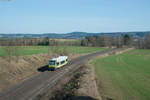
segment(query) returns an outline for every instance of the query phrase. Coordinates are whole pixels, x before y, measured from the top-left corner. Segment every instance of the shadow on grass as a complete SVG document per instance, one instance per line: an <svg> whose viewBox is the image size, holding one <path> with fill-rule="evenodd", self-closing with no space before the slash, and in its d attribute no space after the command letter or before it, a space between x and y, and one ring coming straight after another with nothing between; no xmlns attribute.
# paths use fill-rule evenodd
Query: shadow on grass
<svg viewBox="0 0 150 100"><path fill-rule="evenodd" d="M49 69L48 65L44 65L46 66L43 66L37 69L38 72L42 72L49 71Z"/></svg>

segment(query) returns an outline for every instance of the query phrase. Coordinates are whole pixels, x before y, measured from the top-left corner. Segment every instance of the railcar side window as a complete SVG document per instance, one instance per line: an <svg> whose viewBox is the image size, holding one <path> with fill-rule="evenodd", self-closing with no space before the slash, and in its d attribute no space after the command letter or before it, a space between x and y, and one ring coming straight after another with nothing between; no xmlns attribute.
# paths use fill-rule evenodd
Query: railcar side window
<svg viewBox="0 0 150 100"><path fill-rule="evenodd" d="M61 64L64 64L65 62L66 61L62 61Z"/></svg>
<svg viewBox="0 0 150 100"><path fill-rule="evenodd" d="M59 62L57 62L57 67L59 64Z"/></svg>

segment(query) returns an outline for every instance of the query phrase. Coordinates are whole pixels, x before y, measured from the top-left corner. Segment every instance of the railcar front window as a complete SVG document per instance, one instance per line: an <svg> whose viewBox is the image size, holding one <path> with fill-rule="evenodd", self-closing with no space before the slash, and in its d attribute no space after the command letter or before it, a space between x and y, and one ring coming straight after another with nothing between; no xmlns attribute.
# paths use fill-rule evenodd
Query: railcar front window
<svg viewBox="0 0 150 100"><path fill-rule="evenodd" d="M55 65L55 61L50 61L50 65Z"/></svg>

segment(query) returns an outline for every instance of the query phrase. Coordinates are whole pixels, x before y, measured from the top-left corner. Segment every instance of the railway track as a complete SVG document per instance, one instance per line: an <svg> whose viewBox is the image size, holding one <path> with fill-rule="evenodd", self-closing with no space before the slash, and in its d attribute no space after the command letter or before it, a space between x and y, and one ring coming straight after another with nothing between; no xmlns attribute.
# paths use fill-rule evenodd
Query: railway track
<svg viewBox="0 0 150 100"><path fill-rule="evenodd" d="M45 93L49 90L53 91L53 89L56 83L62 79L69 73L71 73L75 71L83 64L88 60L89 60L96 56L102 55L113 52L121 51L127 49L125 48L118 49L114 48L114 49L107 50L94 53L79 57L74 59L70 61L68 65L62 68L55 71L45 71L38 74L30 78L15 86L4 91L0 93L0 100L35 100L37 96L41 95Z"/></svg>

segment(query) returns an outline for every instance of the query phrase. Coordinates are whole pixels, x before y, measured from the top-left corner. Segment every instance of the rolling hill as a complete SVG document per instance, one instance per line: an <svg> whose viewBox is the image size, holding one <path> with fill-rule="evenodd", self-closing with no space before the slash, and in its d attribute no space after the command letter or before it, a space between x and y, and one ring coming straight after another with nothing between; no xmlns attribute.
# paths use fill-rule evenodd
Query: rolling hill
<svg viewBox="0 0 150 100"><path fill-rule="evenodd" d="M7 33L9 34L5 33L0 33L0 37L3 38L10 38L8 37L15 38L24 38L22 37L31 38L42 38L46 37L53 38L58 38L73 39L81 39L87 36L100 36L107 35L113 37L120 35L121 36L125 36L123 35L128 34L133 37L144 37L149 34L150 34L150 31L146 31L144 32L120 32L104 33L95 33L79 32L63 33L59 34L61 33L46 33L40 34L24 33Z"/></svg>

